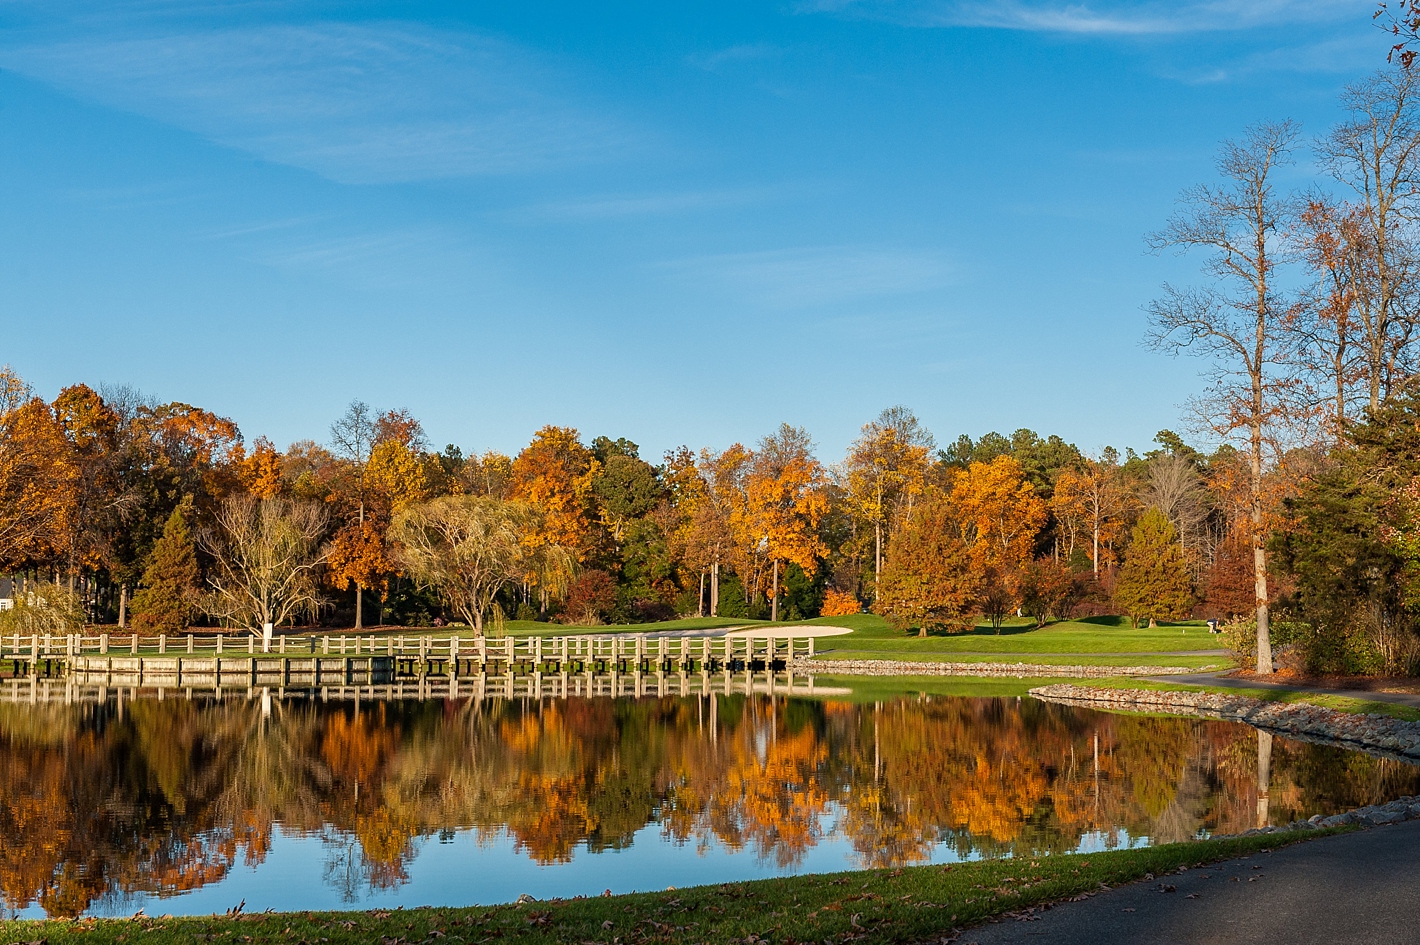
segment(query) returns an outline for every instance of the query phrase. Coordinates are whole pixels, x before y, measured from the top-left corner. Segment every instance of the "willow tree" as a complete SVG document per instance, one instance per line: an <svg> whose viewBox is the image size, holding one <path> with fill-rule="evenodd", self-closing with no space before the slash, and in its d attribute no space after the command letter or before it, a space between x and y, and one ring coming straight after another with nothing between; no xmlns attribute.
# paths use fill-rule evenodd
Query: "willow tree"
<svg viewBox="0 0 1420 945"><path fill-rule="evenodd" d="M1248 496L1257 627L1257 672L1272 672L1269 626L1264 477L1273 432L1285 417L1290 384L1289 306L1277 284L1275 269L1287 259L1285 240L1295 218L1296 200L1277 192L1273 179L1279 168L1288 164L1300 130L1290 122L1253 126L1240 141L1225 142L1218 163L1221 184L1196 186L1184 192L1179 212L1149 241L1153 249L1200 250L1209 255L1203 269L1213 280L1203 287L1180 289L1166 285L1163 296L1150 304L1152 346L1172 353L1187 352L1209 360L1210 390L1194 402L1199 418L1218 436L1242 439L1249 467Z"/></svg>
<svg viewBox="0 0 1420 945"><path fill-rule="evenodd" d="M537 541L543 525L542 517L525 503L482 496L445 496L407 508L397 515L389 532L395 559L415 581L437 592L445 604L483 636L486 618L500 589L535 577L543 587L564 582L574 566L573 554L560 546Z"/></svg>
<svg viewBox="0 0 1420 945"><path fill-rule="evenodd" d="M328 514L323 504L277 497L258 499L245 494L224 499L216 513L216 528L201 533L200 544L214 560L207 577L211 590L205 610L226 623L261 631L264 647L269 647L274 627L303 616L316 617L320 603L318 575L329 549L323 542L328 527Z"/></svg>

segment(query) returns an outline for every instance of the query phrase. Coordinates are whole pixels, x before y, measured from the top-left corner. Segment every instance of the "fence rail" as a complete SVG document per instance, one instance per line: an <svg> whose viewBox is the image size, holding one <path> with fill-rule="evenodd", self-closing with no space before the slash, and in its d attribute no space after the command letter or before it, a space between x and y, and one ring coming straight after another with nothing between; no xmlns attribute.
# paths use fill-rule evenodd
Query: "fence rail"
<svg viewBox="0 0 1420 945"><path fill-rule="evenodd" d="M353 663L363 663L372 675L378 664L396 675L456 675L486 671L486 667L568 668L623 671L636 666L681 671L693 668L784 664L814 656L814 637L767 631L762 634L728 636L587 635L508 637L501 638L417 635L278 635L268 642L255 635L203 634L142 636L135 634L8 635L0 638L0 667L9 661L11 676L97 670L101 664L110 672L118 659L137 660L137 672L158 672L175 663L180 673L184 661L195 671L198 658L213 659L220 675L223 664L243 659L252 663L251 674L261 662L278 661L311 663L318 678L327 659L344 661L347 676Z"/></svg>

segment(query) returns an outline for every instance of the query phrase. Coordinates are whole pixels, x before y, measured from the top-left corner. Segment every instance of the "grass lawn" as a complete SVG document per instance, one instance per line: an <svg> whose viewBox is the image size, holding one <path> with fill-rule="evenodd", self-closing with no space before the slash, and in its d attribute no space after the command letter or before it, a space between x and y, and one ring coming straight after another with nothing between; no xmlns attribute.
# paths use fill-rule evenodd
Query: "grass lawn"
<svg viewBox="0 0 1420 945"><path fill-rule="evenodd" d="M918 638L893 629L874 615L856 615L850 618L820 618L809 623L836 623L853 626L853 634L819 640L818 651L829 656L836 649L895 657L907 654L949 655L962 653L1023 655L1160 653L1221 649L1220 636L1208 632L1205 625L1192 623L1133 629L1126 617L1100 617L1058 622L1037 630L1033 621L1015 620L1004 626L998 635L988 626L979 626L966 633Z"/></svg>
<svg viewBox="0 0 1420 945"><path fill-rule="evenodd" d="M855 942L864 945L918 941L1009 912L1145 878L1238 856L1258 855L1323 831L1193 842L1119 851L803 876L608 897L528 903L522 906L388 910L343 913L311 912L180 918L143 917L117 920L19 921L0 924L0 942L93 943L320 943L425 942L456 943L497 941L511 945L566 942L669 943L782 941Z"/></svg>

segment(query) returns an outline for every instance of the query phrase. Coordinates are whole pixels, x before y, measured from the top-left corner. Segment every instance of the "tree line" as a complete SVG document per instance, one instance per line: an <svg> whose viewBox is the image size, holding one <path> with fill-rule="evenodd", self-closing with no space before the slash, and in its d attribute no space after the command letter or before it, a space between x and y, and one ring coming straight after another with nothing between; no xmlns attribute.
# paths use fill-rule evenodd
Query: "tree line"
<svg viewBox="0 0 1420 945"><path fill-rule="evenodd" d="M806 431L786 424L748 447L670 451L653 464L626 438L584 440L574 428L544 426L517 455L432 448L418 420L403 410L376 411L357 400L332 424L324 443L301 441L279 450L263 437L248 445L234 422L192 405L156 401L124 388L68 387L46 402L8 369L0 378L0 571L15 575L17 607L3 616L12 632L106 622L147 632L178 632L195 624L268 632L290 626L460 623L480 631L507 618L586 624L653 621L679 616L790 619L873 610L918 633L958 629L1024 612L1040 619L1119 609L1140 619L1177 619L1201 604L1225 614L1244 612L1237 584L1238 484L1247 475L1235 450L1204 456L1164 430L1157 451L1089 456L1061 438L1028 431L961 438L942 448L908 408L893 406L863 428L840 461L825 464Z"/></svg>

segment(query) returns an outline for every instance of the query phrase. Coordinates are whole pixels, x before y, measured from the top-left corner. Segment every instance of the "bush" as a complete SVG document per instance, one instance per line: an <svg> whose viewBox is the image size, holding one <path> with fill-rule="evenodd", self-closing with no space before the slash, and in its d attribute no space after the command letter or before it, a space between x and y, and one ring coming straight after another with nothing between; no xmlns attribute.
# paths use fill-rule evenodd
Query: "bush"
<svg viewBox="0 0 1420 945"><path fill-rule="evenodd" d="M830 617L857 614L862 612L862 605L854 594L830 589L826 591L821 611L821 616Z"/></svg>
<svg viewBox="0 0 1420 945"><path fill-rule="evenodd" d="M0 613L0 632L7 634L34 635L62 635L81 632L86 622L85 610L80 596L64 586L46 582L33 584L16 596L13 608Z"/></svg>
<svg viewBox="0 0 1420 945"><path fill-rule="evenodd" d="M561 618L563 622L576 625L595 626L603 623L616 606L618 589L614 578L605 571L592 569L582 572L572 584L569 590Z"/></svg>
<svg viewBox="0 0 1420 945"><path fill-rule="evenodd" d="M1301 620L1278 619L1272 621L1270 634L1274 657L1274 665L1277 669L1319 675L1372 675L1382 671L1384 663L1380 650L1372 643L1363 629L1353 623L1342 629L1331 626L1318 627ZM1256 670L1256 620L1235 621L1224 630L1224 642L1231 655L1240 665L1249 670Z"/></svg>

